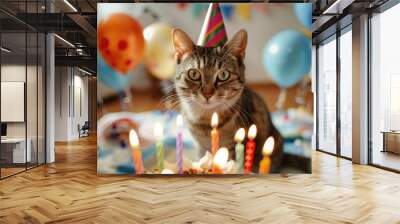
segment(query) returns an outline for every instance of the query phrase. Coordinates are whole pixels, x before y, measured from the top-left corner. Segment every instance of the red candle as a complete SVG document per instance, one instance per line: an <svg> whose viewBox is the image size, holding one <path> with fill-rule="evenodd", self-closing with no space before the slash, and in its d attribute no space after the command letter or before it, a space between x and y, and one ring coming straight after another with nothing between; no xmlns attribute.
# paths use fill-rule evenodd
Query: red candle
<svg viewBox="0 0 400 224"><path fill-rule="evenodd" d="M254 155L256 148L256 143L254 142L254 138L255 138L257 133L257 129L255 125L254 124L250 126L248 133L248 141L246 144L245 160L244 165L244 173L247 174L251 173L253 165Z"/></svg>
<svg viewBox="0 0 400 224"><path fill-rule="evenodd" d="M217 113L214 112L212 116L211 123L212 128L211 135L211 152L214 157L216 153L219 148L219 134L217 129L218 125L218 117Z"/></svg>

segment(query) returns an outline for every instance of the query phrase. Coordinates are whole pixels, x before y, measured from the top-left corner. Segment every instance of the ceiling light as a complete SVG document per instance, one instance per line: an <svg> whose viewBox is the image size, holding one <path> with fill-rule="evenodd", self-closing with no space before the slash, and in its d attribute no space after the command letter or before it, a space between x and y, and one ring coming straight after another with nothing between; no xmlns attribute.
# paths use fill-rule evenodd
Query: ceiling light
<svg viewBox="0 0 400 224"><path fill-rule="evenodd" d="M75 48L75 45L65 39L60 36L56 34L53 35L58 38L58 39L62 41L66 44L73 48Z"/></svg>
<svg viewBox="0 0 400 224"><path fill-rule="evenodd" d="M325 10L324 11L322 14L328 14L333 13L332 10L335 9L334 11L337 11L337 5L339 4L340 0L337 0Z"/></svg>
<svg viewBox="0 0 400 224"><path fill-rule="evenodd" d="M68 5L74 12L78 12L78 11L68 0L64 0L64 3Z"/></svg>
<svg viewBox="0 0 400 224"><path fill-rule="evenodd" d="M92 73L89 72L85 70L78 67L78 71L79 70L84 73L90 76L92 76Z"/></svg>
<svg viewBox="0 0 400 224"><path fill-rule="evenodd" d="M10 53L12 51L4 47L1 47L1 49L0 47L1 51L3 51L7 53Z"/></svg>
<svg viewBox="0 0 400 224"><path fill-rule="evenodd" d="M332 4L322 13L323 15L336 14L342 14L344 9L351 5L356 0L337 0Z"/></svg>

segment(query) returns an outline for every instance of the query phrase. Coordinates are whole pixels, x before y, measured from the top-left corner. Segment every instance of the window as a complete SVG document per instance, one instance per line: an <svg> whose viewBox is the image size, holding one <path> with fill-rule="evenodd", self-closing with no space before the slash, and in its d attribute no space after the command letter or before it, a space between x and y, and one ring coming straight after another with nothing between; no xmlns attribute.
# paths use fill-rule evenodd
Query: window
<svg viewBox="0 0 400 224"><path fill-rule="evenodd" d="M336 83L336 36L333 36L324 43L319 45L318 52L318 90L317 94L318 102L318 114L317 118L318 126L318 149L324 151L331 153L336 153Z"/></svg>
<svg viewBox="0 0 400 224"><path fill-rule="evenodd" d="M340 155L349 158L353 157L352 156L352 38L351 25L349 27L343 30L340 39L340 104Z"/></svg>
<svg viewBox="0 0 400 224"><path fill-rule="evenodd" d="M397 170L400 170L400 105L399 101L400 91L400 64L398 58L398 54L400 51L400 46L398 41L400 38L400 34L397 27L400 20L400 6L399 4L379 14L375 14L371 19L371 69L371 92L370 105L371 103L370 119L372 123L370 127L370 135L372 143L371 158L373 164Z"/></svg>

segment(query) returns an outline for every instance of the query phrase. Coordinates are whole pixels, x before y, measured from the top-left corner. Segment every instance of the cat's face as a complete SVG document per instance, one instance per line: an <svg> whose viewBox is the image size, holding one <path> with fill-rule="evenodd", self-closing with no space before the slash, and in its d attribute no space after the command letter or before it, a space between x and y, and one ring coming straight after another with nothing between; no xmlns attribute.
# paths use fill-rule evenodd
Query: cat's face
<svg viewBox="0 0 400 224"><path fill-rule="evenodd" d="M177 66L175 78L175 88L180 100L190 105L194 108L198 107L203 110L215 111L221 109L232 106L240 97L244 86L244 71L245 67L243 63L244 53L247 41L247 33L243 30L239 31L224 47L217 47L207 48L194 45L191 39L181 30L174 30L173 37L176 52Z"/></svg>

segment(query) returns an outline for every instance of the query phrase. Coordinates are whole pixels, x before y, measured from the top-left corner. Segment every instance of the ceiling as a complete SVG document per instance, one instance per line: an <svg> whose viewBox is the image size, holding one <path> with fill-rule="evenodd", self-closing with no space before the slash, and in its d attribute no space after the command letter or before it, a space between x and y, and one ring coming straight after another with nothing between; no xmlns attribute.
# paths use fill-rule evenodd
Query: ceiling
<svg viewBox="0 0 400 224"><path fill-rule="evenodd" d="M98 2L136 2L131 0L122 1L88 0L47 0L47 6L45 0L1 0L0 5L0 25L3 33L2 38L2 45L13 50L13 56L26 55L25 48L25 41L24 33L27 28L28 31L51 32L55 32L58 36L55 40L56 66L72 65L80 67L96 73L96 33L97 17L96 6ZM270 2L311 2L313 5L313 40L320 38L331 27L339 20L349 15L354 15L367 9L373 8L383 4L387 0L325 0L283 1L275 0ZM28 55L35 52L36 47L35 43L30 43L33 35L28 35L28 46L27 51Z"/></svg>

